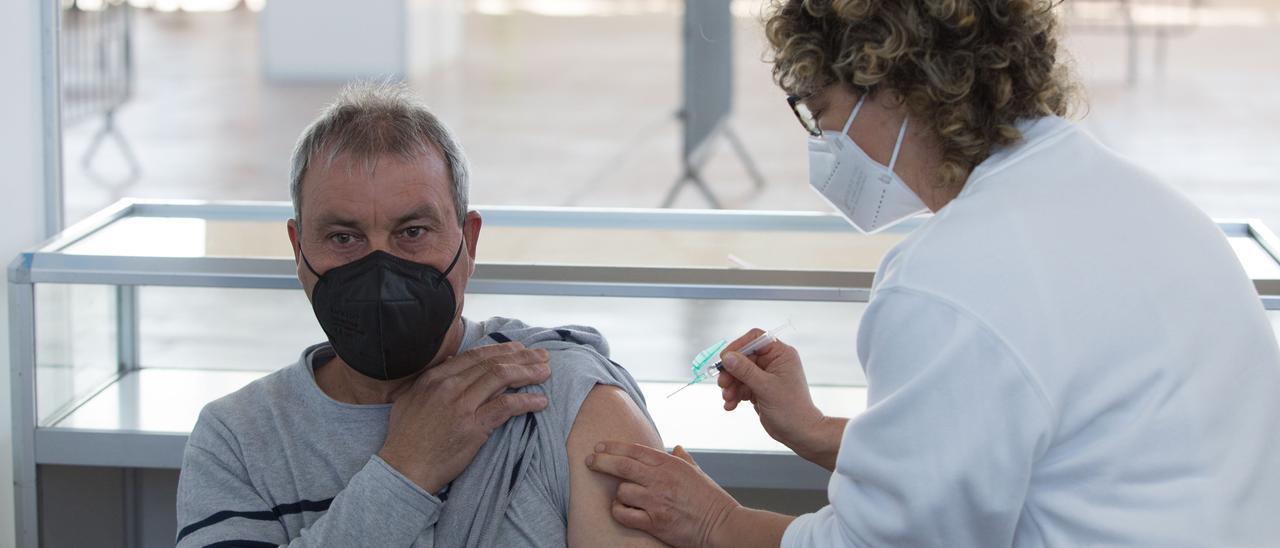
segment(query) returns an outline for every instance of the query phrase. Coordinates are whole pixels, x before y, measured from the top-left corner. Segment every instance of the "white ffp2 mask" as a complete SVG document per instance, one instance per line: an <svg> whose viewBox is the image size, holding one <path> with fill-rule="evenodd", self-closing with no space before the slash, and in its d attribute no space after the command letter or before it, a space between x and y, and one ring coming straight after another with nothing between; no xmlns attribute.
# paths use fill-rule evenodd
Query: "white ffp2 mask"
<svg viewBox="0 0 1280 548"><path fill-rule="evenodd" d="M927 210L926 206L893 170L905 135L907 119L902 122L888 167L871 159L848 135L848 130L865 100L865 94L855 106L842 131L824 131L822 137L809 137L810 184L825 199L841 212L854 227L866 234L873 234Z"/></svg>

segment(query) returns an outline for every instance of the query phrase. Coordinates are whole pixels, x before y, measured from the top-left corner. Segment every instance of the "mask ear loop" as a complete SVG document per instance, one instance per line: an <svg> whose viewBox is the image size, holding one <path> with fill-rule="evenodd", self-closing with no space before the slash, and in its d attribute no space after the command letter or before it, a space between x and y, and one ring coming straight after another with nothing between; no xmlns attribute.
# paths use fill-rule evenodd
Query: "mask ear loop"
<svg viewBox="0 0 1280 548"><path fill-rule="evenodd" d="M866 98L866 94L864 94L857 102L850 115L843 127L842 134L847 136L851 126Z"/></svg>
<svg viewBox="0 0 1280 548"><path fill-rule="evenodd" d="M450 264L447 268L441 275L441 279L445 279L452 271L458 262L460 258L461 252L465 244L465 232L464 236L460 243L453 259Z"/></svg>
<svg viewBox="0 0 1280 548"><path fill-rule="evenodd" d="M298 245L299 253L305 266L312 274L318 278L322 277L310 264L302 250L302 227L300 219L297 224L298 226L298 237L299 241Z"/></svg>
<svg viewBox="0 0 1280 548"><path fill-rule="evenodd" d="M909 118L909 116L904 119L901 125L888 167L889 172L892 174L904 140Z"/></svg>

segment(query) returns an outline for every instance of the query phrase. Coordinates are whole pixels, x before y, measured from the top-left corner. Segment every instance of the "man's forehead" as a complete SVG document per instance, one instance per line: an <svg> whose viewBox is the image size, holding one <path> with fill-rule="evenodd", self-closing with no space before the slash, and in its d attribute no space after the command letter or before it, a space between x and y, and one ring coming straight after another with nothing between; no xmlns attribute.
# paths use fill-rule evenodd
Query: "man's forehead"
<svg viewBox="0 0 1280 548"><path fill-rule="evenodd" d="M426 217L436 220L447 218L453 207L453 184L448 172L439 159L422 157L408 158L392 154L385 154L372 159L365 159L343 156L314 164L314 170L309 170L302 184L302 197L303 215L318 221L333 219L366 223L394 221L412 215L419 218Z"/></svg>

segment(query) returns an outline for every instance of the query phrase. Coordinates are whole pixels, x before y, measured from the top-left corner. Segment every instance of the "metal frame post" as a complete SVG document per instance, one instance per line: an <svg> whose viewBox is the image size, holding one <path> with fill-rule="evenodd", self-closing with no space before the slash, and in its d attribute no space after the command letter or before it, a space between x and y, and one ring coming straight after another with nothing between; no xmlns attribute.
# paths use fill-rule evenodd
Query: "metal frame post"
<svg viewBox="0 0 1280 548"><path fill-rule="evenodd" d="M34 286L31 282L14 281L15 274L25 274L15 265L10 271L8 290L9 307L11 394L12 417L15 527L15 546L22 548L37 548L39 544L38 493L35 447L35 430L37 425L35 391L35 315Z"/></svg>
<svg viewBox="0 0 1280 548"><path fill-rule="evenodd" d="M117 301L116 315L117 331L118 377L122 377L141 368L139 347L140 341L138 303L138 287L133 285L121 285L116 287ZM122 481L121 500L123 518L123 546L138 546L141 538L140 524L141 512L140 480L137 468L124 468L122 472Z"/></svg>
<svg viewBox="0 0 1280 548"><path fill-rule="evenodd" d="M139 328L140 316L138 312L138 287L133 285L120 285L116 287L117 299L117 335L118 371L122 375L140 368L140 337Z"/></svg>
<svg viewBox="0 0 1280 548"><path fill-rule="evenodd" d="M59 63L59 42L61 19L61 2L41 1L41 30L42 114L44 129L43 136L45 208L44 215L45 237L51 237L64 227L64 214L62 168L61 89Z"/></svg>

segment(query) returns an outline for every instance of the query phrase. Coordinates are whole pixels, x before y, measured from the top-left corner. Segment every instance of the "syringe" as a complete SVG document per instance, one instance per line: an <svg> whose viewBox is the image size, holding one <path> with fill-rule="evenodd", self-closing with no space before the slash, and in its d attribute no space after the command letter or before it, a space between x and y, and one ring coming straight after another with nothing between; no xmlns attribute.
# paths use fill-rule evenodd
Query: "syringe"
<svg viewBox="0 0 1280 548"><path fill-rule="evenodd" d="M723 366L719 358L720 352L726 345L725 341L721 341L696 356L692 363L693 379L688 383L667 396L669 398L691 385L696 384L708 378L714 378L723 370ZM737 351L744 356L754 355L757 351L777 340L779 333L795 326L789 321L774 329L765 332ZM712 367L706 367L712 359L716 359Z"/></svg>
<svg viewBox="0 0 1280 548"><path fill-rule="evenodd" d="M787 323L765 332L750 342L737 352L745 356L752 356L759 350L777 340L779 333L795 326L789 321ZM721 361L717 359L714 366L709 372L709 377L715 377L724 369Z"/></svg>

